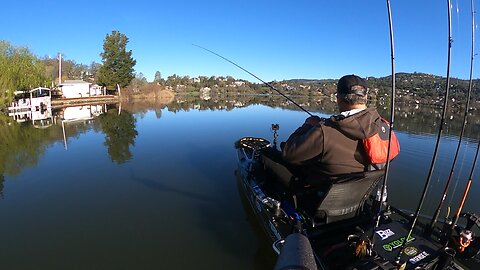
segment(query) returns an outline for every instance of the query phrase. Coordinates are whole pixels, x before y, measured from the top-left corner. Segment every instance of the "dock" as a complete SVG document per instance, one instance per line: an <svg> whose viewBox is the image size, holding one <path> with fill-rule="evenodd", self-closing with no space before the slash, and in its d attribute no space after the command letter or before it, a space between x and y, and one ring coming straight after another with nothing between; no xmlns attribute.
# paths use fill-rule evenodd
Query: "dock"
<svg viewBox="0 0 480 270"><path fill-rule="evenodd" d="M82 105L87 104L91 105L100 104L108 104L115 103L119 102L119 97L115 95L102 95L100 96L83 97L77 98L69 98L53 99L51 100L51 104L52 108L60 108L75 105Z"/></svg>

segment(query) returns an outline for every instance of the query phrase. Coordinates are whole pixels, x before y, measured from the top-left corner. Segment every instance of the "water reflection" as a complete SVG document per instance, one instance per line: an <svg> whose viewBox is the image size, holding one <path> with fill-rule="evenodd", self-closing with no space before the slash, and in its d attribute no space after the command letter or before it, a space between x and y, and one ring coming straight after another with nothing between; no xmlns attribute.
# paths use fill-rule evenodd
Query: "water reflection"
<svg viewBox="0 0 480 270"><path fill-rule="evenodd" d="M17 175L24 169L36 165L48 145L61 138L61 132L58 126L49 126L48 128L40 129L33 125L32 122L24 121L17 122L18 119L12 119L5 115L0 115L0 175Z"/></svg>
<svg viewBox="0 0 480 270"><path fill-rule="evenodd" d="M211 95L204 99L188 96L179 96L169 103L150 101L123 103L115 105L85 106L52 111L53 124L45 128L37 128L28 121L18 122L12 117L0 114L0 192L4 194L0 202L0 217L5 217L0 228L0 260L5 269L68 269L73 265L84 270L100 265L102 269L141 268L212 269L270 269L275 259L270 247L250 225L258 224L245 212L233 173L235 165L233 142L243 136L258 136L272 139L271 124L278 122L281 127L278 141L282 141L308 116L278 96L240 96L236 95L217 97ZM438 122L439 118L434 118L436 108L419 107L399 109L396 121L402 151L393 164L389 181L389 197L394 205L413 210L424 182L434 144L432 122ZM435 208L458 138L443 138L438 163L440 170L434 177L435 186L430 189L434 195L428 198L425 208L429 209L428 200ZM330 114L335 112L335 104L329 100L294 99L314 113ZM471 169L472 152L471 140L466 140L458 168ZM474 182L465 209L478 211L478 182ZM457 193L462 192L465 182L463 173L459 179ZM459 195L448 198L450 205L456 205ZM452 125L448 132L455 134L456 126ZM388 113L388 108L382 107L383 112ZM68 142L68 151L64 146L64 142ZM162 254L162 260L158 261L158 254Z"/></svg>
<svg viewBox="0 0 480 270"><path fill-rule="evenodd" d="M14 119L17 123L26 122L31 122L34 127L39 128L45 128L51 126L53 123L53 118L51 106L47 108L44 108L36 110L30 109L26 110L22 110L10 111L8 115Z"/></svg>
<svg viewBox="0 0 480 270"><path fill-rule="evenodd" d="M81 125L85 126L90 124L94 118L104 113L107 109L107 103L102 105L96 105L74 106L61 108L56 110L55 114L56 118L61 120L61 125L63 134L63 138L65 150L68 150L68 138L66 128L68 126L72 127Z"/></svg>
<svg viewBox="0 0 480 270"><path fill-rule="evenodd" d="M112 161L116 162L117 164L121 164L131 159L132 157L130 147L135 145L135 139L138 134L137 130L135 128L136 120L131 113L124 111L122 112L118 110L112 109L101 115L97 119L100 128L105 135L105 141L104 143L108 150L108 153Z"/></svg>
<svg viewBox="0 0 480 270"><path fill-rule="evenodd" d="M188 111L193 109L202 110L224 110L228 111L236 108L259 104L265 105L274 108L282 108L297 111L301 111L299 108L281 96L277 95L243 95L225 96L221 96L211 97L205 100L198 97L190 96L181 96L176 98L176 100L168 105L168 110L173 112L180 111ZM423 105L419 104L396 104L395 113L395 129L401 131L414 134L436 134L439 128L442 111L441 107ZM316 99L306 96L299 96L297 97L292 97L296 102L309 111L313 113L320 113L333 114L337 113L336 103L331 98L324 98ZM444 134L451 136L459 136L463 121L464 113L463 108L451 107L447 109L447 114L444 125ZM465 136L473 139L477 139L480 132L480 116L475 110L471 109L468 114L468 124L465 131ZM381 115L388 119L390 112L390 108L380 101L375 104L371 104L368 106L376 106Z"/></svg>
<svg viewBox="0 0 480 270"><path fill-rule="evenodd" d="M154 111L157 119L162 118L162 110L176 113L182 111L187 112L191 110L230 111L234 109L260 104L274 108L281 108L296 111L301 111L294 104L277 95L222 95L205 97L189 96L178 96L169 102L144 100L116 105L91 105L67 107L53 110L50 108L43 110L9 113L10 118L0 114L0 130L2 130L0 137L0 172L12 175L18 174L22 169L35 165L47 146L61 139L68 150L68 138L77 136L93 128L98 130L105 134L105 145L112 161L121 164L133 158L130 148L134 146L137 135L135 114L141 117L150 111ZM423 106L417 104L409 106L398 104L395 111L395 129L410 134L436 134L441 116L441 108L437 107ZM322 113L331 114L336 113L336 104L329 99L314 99L305 97L292 97L302 106L313 113ZM451 107L448 111L443 133L447 136L458 136L463 122L463 112ZM477 141L480 131L480 116L469 111L465 136ZM386 118L389 113L389 108L381 103L377 103L379 111Z"/></svg>
<svg viewBox="0 0 480 270"><path fill-rule="evenodd" d="M106 112L107 110L107 104L101 105L95 105L75 106L67 107L57 110L57 116L61 117L63 122L72 122L89 120L94 118Z"/></svg>
<svg viewBox="0 0 480 270"><path fill-rule="evenodd" d="M68 150L68 137L75 137L92 129L100 129L105 135L105 145L112 161L120 164L132 158L130 147L135 144L135 138L138 133L135 128L135 119L129 111L122 111L114 105L101 104L97 105L74 106L55 109L17 111L7 116L0 113L0 175L3 182L3 175L18 175L22 170L36 165L48 146L58 141L63 141L66 150Z"/></svg>
<svg viewBox="0 0 480 270"><path fill-rule="evenodd" d="M3 198L3 194L4 182L5 181L4 176L3 174L0 174L0 198Z"/></svg>

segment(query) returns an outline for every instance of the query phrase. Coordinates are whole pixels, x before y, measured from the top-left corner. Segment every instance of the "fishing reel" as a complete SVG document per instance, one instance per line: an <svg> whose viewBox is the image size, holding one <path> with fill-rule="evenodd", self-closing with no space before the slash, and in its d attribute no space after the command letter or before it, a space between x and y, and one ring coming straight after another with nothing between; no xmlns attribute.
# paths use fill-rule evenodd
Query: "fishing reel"
<svg viewBox="0 0 480 270"><path fill-rule="evenodd" d="M373 249L373 244L371 240L367 237L365 233L361 228L357 227L356 230L360 233L350 235L347 237L347 241L350 247L353 248L353 254L355 258L362 259L367 257L371 257L375 255Z"/></svg>
<svg viewBox="0 0 480 270"><path fill-rule="evenodd" d="M463 213L459 216L466 219L466 226L463 228L457 227L456 230L458 235L452 238L452 243L454 244L459 257L466 258L471 258L480 261L480 239L477 237L475 237L474 226L476 227L477 231L480 230L480 217L479 215L466 212L468 213Z"/></svg>
<svg viewBox="0 0 480 270"><path fill-rule="evenodd" d="M468 248L473 240L473 232L469 230L465 230L465 229L461 231L458 237L455 242L457 249L460 252L458 253L462 253L464 252L466 248Z"/></svg>

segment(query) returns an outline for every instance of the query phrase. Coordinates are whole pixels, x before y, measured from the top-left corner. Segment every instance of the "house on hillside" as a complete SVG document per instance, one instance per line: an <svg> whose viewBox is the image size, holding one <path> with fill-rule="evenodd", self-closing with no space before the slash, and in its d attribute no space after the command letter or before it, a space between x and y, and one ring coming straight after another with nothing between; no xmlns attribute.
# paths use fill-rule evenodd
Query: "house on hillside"
<svg viewBox="0 0 480 270"><path fill-rule="evenodd" d="M96 84L91 84L90 87L90 96L96 96L105 95L103 88L103 87Z"/></svg>
<svg viewBox="0 0 480 270"><path fill-rule="evenodd" d="M68 98L75 98L95 96L101 95L103 94L101 86L80 80L65 80L60 86L62 93L63 97Z"/></svg>

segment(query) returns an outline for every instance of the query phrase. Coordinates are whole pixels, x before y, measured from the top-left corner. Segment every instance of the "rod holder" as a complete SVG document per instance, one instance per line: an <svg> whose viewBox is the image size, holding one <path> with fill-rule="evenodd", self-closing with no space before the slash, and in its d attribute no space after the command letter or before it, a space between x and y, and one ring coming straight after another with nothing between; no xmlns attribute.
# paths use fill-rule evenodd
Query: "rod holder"
<svg viewBox="0 0 480 270"><path fill-rule="evenodd" d="M451 265L452 261L456 254L456 252L453 248L449 247L445 247L441 252L440 257L439 255L439 260L436 267L435 266L435 270L440 270L447 269L448 266Z"/></svg>

